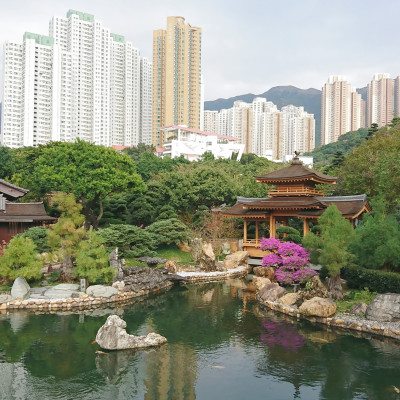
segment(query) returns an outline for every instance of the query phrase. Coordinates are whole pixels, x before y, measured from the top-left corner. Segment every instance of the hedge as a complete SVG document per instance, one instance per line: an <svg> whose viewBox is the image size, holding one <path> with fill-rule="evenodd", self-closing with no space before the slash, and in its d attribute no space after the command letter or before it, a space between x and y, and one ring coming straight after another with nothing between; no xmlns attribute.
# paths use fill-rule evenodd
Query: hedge
<svg viewBox="0 0 400 400"><path fill-rule="evenodd" d="M386 293L400 293L400 273L386 272L376 270L372 270L359 267L354 267L346 266L341 269L341 277L346 280L349 288L356 289L361 289L368 288L371 292Z"/></svg>

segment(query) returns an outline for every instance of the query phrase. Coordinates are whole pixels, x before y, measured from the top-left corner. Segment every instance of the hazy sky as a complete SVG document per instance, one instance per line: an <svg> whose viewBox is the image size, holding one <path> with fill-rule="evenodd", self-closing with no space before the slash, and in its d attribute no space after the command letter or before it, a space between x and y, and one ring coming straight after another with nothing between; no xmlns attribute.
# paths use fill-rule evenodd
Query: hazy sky
<svg viewBox="0 0 400 400"><path fill-rule="evenodd" d="M166 16L171 15L183 16L191 25L201 27L203 31L202 52L202 66L205 85L205 99L209 100L249 93L259 94L276 85L292 85L302 88L314 87L320 89L330 75L345 75L354 87L364 87L376 72L388 72L393 77L400 75L400 47L399 32L400 0L273 0L197 0L111 0L0 0L0 42L11 41L21 42L24 31L48 34L48 22L53 15L65 16L68 9L75 9L92 14L112 31L123 35L147 57L152 58L152 33L154 29L166 28Z"/></svg>

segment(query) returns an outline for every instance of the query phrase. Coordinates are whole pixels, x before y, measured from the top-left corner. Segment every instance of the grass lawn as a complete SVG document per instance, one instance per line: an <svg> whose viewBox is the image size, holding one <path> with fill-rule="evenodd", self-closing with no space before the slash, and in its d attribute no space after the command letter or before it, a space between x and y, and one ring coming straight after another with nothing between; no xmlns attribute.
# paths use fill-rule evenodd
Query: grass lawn
<svg viewBox="0 0 400 400"><path fill-rule="evenodd" d="M193 265L194 263L191 252L184 252L180 250L174 245L169 245L171 246L166 246L161 248L157 250L157 256L169 260L174 261L178 264L189 264Z"/></svg>
<svg viewBox="0 0 400 400"><path fill-rule="evenodd" d="M337 312L342 313L350 310L354 304L361 302L365 302L368 306L377 294L376 292L371 292L367 289L359 291L353 290L345 294L343 301L336 301L337 307Z"/></svg>

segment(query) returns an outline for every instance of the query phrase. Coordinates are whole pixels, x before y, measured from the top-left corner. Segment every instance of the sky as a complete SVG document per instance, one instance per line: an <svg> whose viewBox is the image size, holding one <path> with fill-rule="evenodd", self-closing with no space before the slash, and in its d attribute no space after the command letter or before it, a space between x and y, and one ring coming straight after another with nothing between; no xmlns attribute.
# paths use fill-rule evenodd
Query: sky
<svg viewBox="0 0 400 400"><path fill-rule="evenodd" d="M400 1L396 0L235 0L224 1L220 0L106 0L0 0L0 44L6 41L21 42L24 31L48 35L48 22L53 15L64 16L70 8L92 14L113 32L123 35L148 58L152 59L152 32L156 29L166 29L166 16L183 16L189 24L202 28L202 68L205 87L205 100L231 97L248 93L260 94L275 86L292 85L304 89L312 87L320 90L330 75L344 75L353 87L365 87L375 73L390 73L393 78L400 75L400 33L399 29Z"/></svg>

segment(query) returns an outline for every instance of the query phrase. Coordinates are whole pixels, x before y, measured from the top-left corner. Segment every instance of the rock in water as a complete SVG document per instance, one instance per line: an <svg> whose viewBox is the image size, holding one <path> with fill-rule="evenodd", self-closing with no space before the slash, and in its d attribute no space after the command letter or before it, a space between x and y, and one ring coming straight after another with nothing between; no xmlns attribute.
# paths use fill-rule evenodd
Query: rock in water
<svg viewBox="0 0 400 400"><path fill-rule="evenodd" d="M11 291L11 296L16 299L18 298L21 299L26 299L30 297L30 287L24 278L20 277L18 277L14 282Z"/></svg>
<svg viewBox="0 0 400 400"><path fill-rule="evenodd" d="M103 326L98 330L96 337L96 341L101 348L108 350L117 350L141 348L160 345L167 342L166 338L155 333L150 333L145 336L139 336L129 335L126 331L126 322L116 315L110 315Z"/></svg>
<svg viewBox="0 0 400 400"><path fill-rule="evenodd" d="M313 299L307 300L300 306L299 310L303 315L310 316L325 317L329 317L335 314L337 307L335 302L330 299L315 297Z"/></svg>

